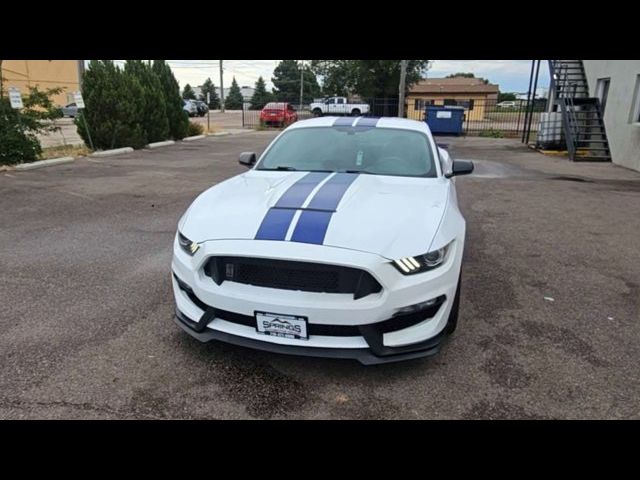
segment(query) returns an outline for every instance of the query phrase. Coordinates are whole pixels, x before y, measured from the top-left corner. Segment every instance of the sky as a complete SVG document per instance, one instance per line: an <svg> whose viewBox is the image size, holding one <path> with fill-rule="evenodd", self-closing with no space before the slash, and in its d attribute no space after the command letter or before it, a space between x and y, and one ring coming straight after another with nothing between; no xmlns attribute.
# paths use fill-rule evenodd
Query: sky
<svg viewBox="0 0 640 480"><path fill-rule="evenodd" d="M436 77L441 77L458 72L472 72L477 77L487 78L491 83L498 84L502 92L510 92L527 93L531 66L531 60L434 60L426 74L427 78ZM253 87L259 76L263 77L269 90L273 86L271 82L273 71L280 60L223 60L224 82L228 88L234 75L240 87L247 86ZM219 88L219 60L168 60L181 87L188 83L192 86L201 85L209 76ZM547 63L543 60L541 64L538 85L538 94L548 88L549 78Z"/></svg>

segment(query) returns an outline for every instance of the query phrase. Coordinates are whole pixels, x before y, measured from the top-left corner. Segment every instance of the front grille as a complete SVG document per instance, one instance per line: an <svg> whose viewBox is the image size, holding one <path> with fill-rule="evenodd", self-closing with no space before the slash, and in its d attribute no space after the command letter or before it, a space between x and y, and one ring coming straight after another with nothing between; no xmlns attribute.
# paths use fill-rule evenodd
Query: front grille
<svg viewBox="0 0 640 480"><path fill-rule="evenodd" d="M219 285L225 281L229 281L256 286L288 290L296 290L310 292L339 293L353 294L355 299L361 298L370 294L380 292L382 287L368 272L356 268L307 262L241 257L216 257L210 258L205 267L205 273L209 276Z"/></svg>

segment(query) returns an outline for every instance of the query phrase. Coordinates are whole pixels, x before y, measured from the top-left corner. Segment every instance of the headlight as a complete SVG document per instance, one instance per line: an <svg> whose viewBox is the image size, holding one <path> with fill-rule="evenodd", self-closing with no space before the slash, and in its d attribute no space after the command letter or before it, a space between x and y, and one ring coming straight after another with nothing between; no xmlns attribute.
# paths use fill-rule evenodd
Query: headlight
<svg viewBox="0 0 640 480"><path fill-rule="evenodd" d="M419 273L433 269L442 264L446 258L447 252L451 244L449 244L441 248L424 254L412 257L405 257L392 261L393 265L404 275L409 275Z"/></svg>
<svg viewBox="0 0 640 480"><path fill-rule="evenodd" d="M201 246L197 243L192 241L187 238L178 231L178 240L181 247L188 255L193 256Z"/></svg>

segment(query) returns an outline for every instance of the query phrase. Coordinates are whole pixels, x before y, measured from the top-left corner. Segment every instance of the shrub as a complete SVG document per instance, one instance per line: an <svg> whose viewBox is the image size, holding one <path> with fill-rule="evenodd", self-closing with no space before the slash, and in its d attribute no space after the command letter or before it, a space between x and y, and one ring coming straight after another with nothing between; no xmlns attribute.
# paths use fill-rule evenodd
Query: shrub
<svg viewBox="0 0 640 480"><path fill-rule="evenodd" d="M59 129L50 121L62 116L61 110L52 103L51 96L59 93L63 90L58 88L41 91L36 87L30 87L28 95L23 97L24 108L20 111L12 109L8 98L0 98L0 164L12 164L24 162L31 162L37 160L42 151L40 143L37 137L37 133L46 133Z"/></svg>
<svg viewBox="0 0 640 480"><path fill-rule="evenodd" d="M202 135L204 132L204 128L202 124L192 121L190 121L188 125L187 132L187 136L191 136Z"/></svg>
<svg viewBox="0 0 640 480"><path fill-rule="evenodd" d="M481 137L500 138L504 138L504 135L502 131L493 129L487 129L489 130L484 130L480 131L478 135Z"/></svg>

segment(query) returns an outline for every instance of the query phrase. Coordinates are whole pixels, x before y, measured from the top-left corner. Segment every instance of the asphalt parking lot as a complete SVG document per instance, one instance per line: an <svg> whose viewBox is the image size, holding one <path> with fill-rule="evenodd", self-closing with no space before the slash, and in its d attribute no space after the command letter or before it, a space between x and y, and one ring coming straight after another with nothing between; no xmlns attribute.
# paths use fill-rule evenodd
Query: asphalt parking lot
<svg viewBox="0 0 640 480"><path fill-rule="evenodd" d="M276 132L249 132L103 159L79 159L75 163L31 171L0 173L0 418L93 418L432 419L640 418L640 174L609 164L581 164L532 152L514 140L478 138L445 138L454 157L476 160L476 175L458 178L459 202L468 222L459 328L436 357L368 368L356 362L283 356L217 343L200 344L174 325L170 273L171 248L177 221L194 197L208 186L245 170L236 163L240 151L261 151Z"/></svg>

